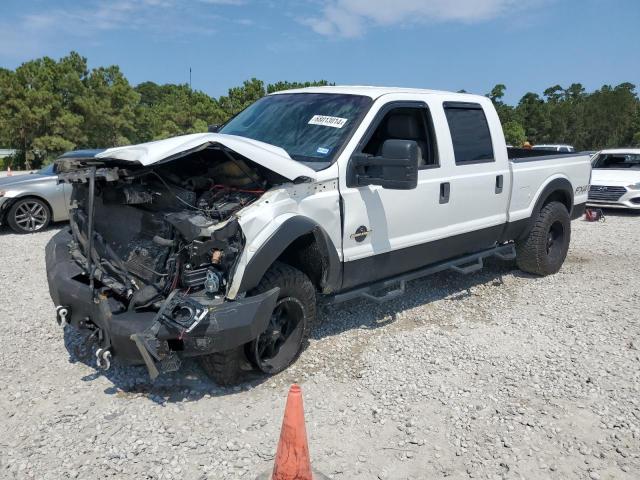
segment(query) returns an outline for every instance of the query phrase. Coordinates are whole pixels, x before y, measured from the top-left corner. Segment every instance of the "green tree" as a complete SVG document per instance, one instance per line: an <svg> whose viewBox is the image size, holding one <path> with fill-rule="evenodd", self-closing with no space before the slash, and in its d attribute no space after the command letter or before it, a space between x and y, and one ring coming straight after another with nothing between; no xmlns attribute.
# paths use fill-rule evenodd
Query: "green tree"
<svg viewBox="0 0 640 480"><path fill-rule="evenodd" d="M497 84L486 96L491 99L494 106L503 125L509 123L518 121L515 110L512 106L505 104L502 100L505 94L507 87L503 84Z"/></svg>
<svg viewBox="0 0 640 480"><path fill-rule="evenodd" d="M585 103L584 108L585 135L588 140L587 144L589 148L601 148L631 145L635 133L634 120L640 105L635 91L635 85L627 82L614 87L607 85L589 95Z"/></svg>
<svg viewBox="0 0 640 480"><path fill-rule="evenodd" d="M158 85L152 82L146 82L137 86L136 90L140 95L140 100L136 112L136 141L141 142L189 133L206 132L208 124L220 124L228 117L220 107L219 102L200 91L192 91L188 85Z"/></svg>
<svg viewBox="0 0 640 480"><path fill-rule="evenodd" d="M266 94L264 82L255 78L253 78L244 82L242 86L229 89L227 96L220 97L219 102L224 114L228 117L235 115Z"/></svg>
<svg viewBox="0 0 640 480"><path fill-rule="evenodd" d="M544 100L536 93L529 92L522 97L516 109L518 115L522 120L522 124L525 130L526 140L533 143L542 143L545 141L546 133L549 129L549 119L548 112Z"/></svg>
<svg viewBox="0 0 640 480"><path fill-rule="evenodd" d="M140 99L140 95L131 86L116 65L108 67L99 67L91 71L86 80L88 90L87 95L80 98L78 102L84 118L84 126L87 137L86 146L93 148L125 145L131 143L131 139L135 137L135 109Z"/></svg>
<svg viewBox="0 0 640 480"><path fill-rule="evenodd" d="M503 129L506 143L515 147L521 147L527 139L524 127L520 123L516 121L512 121L504 124Z"/></svg>
<svg viewBox="0 0 640 480"><path fill-rule="evenodd" d="M5 71L0 77L3 107L0 112L5 132L0 137L10 137L10 146L20 149L19 159L23 160L34 160L37 165L48 156L57 154L70 146L74 147L83 141L85 137L81 128L82 122L75 100L84 93L83 81L86 74L86 59L74 52L57 62L47 57L24 63L16 69L13 75L8 75Z"/></svg>
<svg viewBox="0 0 640 480"><path fill-rule="evenodd" d="M267 85L266 91L268 95L269 94L280 91L294 89L304 88L318 86L323 86L334 85L325 80L320 80L318 81L297 82L281 81Z"/></svg>

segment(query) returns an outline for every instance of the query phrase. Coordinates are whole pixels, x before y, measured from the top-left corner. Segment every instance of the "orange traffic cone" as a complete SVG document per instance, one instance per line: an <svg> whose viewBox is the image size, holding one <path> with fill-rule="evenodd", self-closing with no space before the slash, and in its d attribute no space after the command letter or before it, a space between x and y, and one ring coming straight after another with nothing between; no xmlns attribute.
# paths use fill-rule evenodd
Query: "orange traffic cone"
<svg viewBox="0 0 640 480"><path fill-rule="evenodd" d="M285 409L280 438L275 458L273 472L267 472L257 477L257 480L322 480L328 478L317 471L312 471L305 425L302 394L300 386L293 384L290 389Z"/></svg>
<svg viewBox="0 0 640 480"><path fill-rule="evenodd" d="M12 174L11 167L8 167L7 172L7 176L12 176Z"/></svg>

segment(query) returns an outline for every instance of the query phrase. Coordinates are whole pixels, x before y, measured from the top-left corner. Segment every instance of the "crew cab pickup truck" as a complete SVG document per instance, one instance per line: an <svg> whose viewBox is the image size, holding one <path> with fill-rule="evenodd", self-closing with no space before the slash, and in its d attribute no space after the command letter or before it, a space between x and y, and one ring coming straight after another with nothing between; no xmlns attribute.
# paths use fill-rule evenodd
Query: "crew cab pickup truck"
<svg viewBox="0 0 640 480"><path fill-rule="evenodd" d="M56 160L61 181L73 184L70 226L54 236L45 249L49 286L59 322L82 328L96 340L97 366L108 369L113 356L128 364L146 364L152 379L164 371L176 370L185 357L199 357L206 372L222 384L237 382L247 368L273 375L293 363L303 348L319 301L337 302L363 296L377 302L400 295L406 281L449 268L465 274L481 268L483 259L492 256L515 260L520 269L541 276L559 271L570 246L571 220L583 214L592 169L587 155L507 150L497 112L486 97L424 90L368 87L322 87L280 92L260 99L214 132L188 135L139 145L68 153Z"/></svg>

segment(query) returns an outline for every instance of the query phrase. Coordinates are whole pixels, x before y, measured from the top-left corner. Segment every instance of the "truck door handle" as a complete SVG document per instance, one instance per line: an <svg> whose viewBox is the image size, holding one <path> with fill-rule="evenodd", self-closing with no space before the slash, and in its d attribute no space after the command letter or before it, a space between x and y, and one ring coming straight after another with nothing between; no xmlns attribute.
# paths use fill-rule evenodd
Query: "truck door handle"
<svg viewBox="0 0 640 480"><path fill-rule="evenodd" d="M449 182L445 182L440 184L440 196L439 203L442 204L447 203L449 202L450 194L450 184Z"/></svg>
<svg viewBox="0 0 640 480"><path fill-rule="evenodd" d="M503 175L497 175L496 178L495 189L495 193L498 194L502 193L503 189Z"/></svg>

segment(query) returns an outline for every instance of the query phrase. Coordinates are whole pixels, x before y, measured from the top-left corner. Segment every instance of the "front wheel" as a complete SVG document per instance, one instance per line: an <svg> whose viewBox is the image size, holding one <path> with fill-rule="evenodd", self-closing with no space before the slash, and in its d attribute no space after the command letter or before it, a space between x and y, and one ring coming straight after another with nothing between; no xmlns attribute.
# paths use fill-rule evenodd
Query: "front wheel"
<svg viewBox="0 0 640 480"><path fill-rule="evenodd" d="M7 214L7 223L15 232L20 234L31 233L45 229L49 225L51 218L51 214L48 206L41 199L29 197L19 200L11 206Z"/></svg>
<svg viewBox="0 0 640 480"><path fill-rule="evenodd" d="M268 270L259 284L249 295L255 295L266 292L276 287L280 289L278 299L266 330L253 341L243 346L223 352L214 353L200 358L200 364L207 374L218 384L227 386L239 383L245 376L249 360L250 366L264 373L273 375L283 371L297 359L304 347L311 326L316 318L316 305L315 288L307 276L296 268L278 262Z"/></svg>
<svg viewBox="0 0 640 480"><path fill-rule="evenodd" d="M564 205L559 202L550 202L542 208L532 229L524 240L516 243L516 261L519 268L524 271L534 274L543 276L557 273L564 262L568 251L571 233L571 226L569 213Z"/></svg>
<svg viewBox="0 0 640 480"><path fill-rule="evenodd" d="M284 370L296 360L303 349L311 327L316 318L316 306L315 287L306 275L295 268L283 263L276 263L267 272L252 294L259 294L276 287L280 288L278 299L267 328L257 339L247 345L247 356L256 369L268 374L275 374Z"/></svg>

